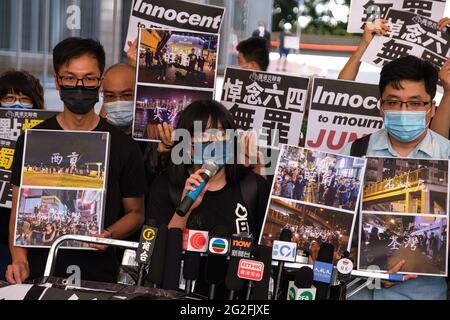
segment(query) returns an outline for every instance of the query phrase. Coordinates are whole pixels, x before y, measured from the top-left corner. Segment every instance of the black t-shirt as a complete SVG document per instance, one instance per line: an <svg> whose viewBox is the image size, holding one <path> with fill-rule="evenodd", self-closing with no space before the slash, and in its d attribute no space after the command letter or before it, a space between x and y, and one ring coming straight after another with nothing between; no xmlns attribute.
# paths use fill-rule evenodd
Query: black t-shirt
<svg viewBox="0 0 450 320"><path fill-rule="evenodd" d="M110 133L110 153L105 212L104 217L104 228L111 226L125 215L122 203L122 198L134 198L143 196L147 189L144 166L140 149L136 142L102 118L99 123L93 131ZM83 280L110 282L116 282L118 267L118 262L115 250L111 248L104 252L80 250L62 250L58 256L55 272L55 276L67 276L66 271L68 266L77 265L81 268L81 275ZM48 253L47 249L33 249L28 249L28 257L31 272L30 279L42 277ZM15 155L12 168L12 176L11 183L16 186L20 186L24 141L24 134L17 140ZM34 129L62 130L55 116L39 125Z"/></svg>
<svg viewBox="0 0 450 320"><path fill-rule="evenodd" d="M247 218L249 232L257 240L261 231L270 190L268 183L264 178L252 172L249 173L256 182L257 187L256 204L256 208L248 208L244 201L241 189L239 184L233 185L228 184L219 191L208 191L205 195L201 204L191 214L187 225L192 227L211 232L218 226L225 226L230 234L236 234L245 231L238 226L246 226L242 221L243 217ZM179 203L174 203L169 193L169 182L168 174L165 172L156 178L153 183L150 192L148 211L150 218L155 219L158 225L169 223ZM171 185L170 188L177 188ZM178 191L181 196L181 190Z"/></svg>

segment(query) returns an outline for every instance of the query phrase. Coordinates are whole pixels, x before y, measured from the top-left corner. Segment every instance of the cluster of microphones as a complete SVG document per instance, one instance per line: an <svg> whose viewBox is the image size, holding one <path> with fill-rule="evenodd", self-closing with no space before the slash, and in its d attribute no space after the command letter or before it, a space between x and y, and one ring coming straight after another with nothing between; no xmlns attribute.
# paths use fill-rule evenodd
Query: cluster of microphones
<svg viewBox="0 0 450 320"><path fill-rule="evenodd" d="M183 287L187 295L193 294L196 281L201 281L209 286L208 299L212 300L217 299L216 292L218 287L226 288L228 300L345 300L347 284L353 276L378 278L393 281L402 281L402 276L357 271L353 270L353 264L346 253L338 262L336 267L333 263L335 252L333 245L326 243L322 243L313 267L305 265L299 269L286 268L286 263L295 262L297 257L297 243L291 242L292 234L289 229L284 229L281 233L279 240L273 242L273 248L256 244L252 236L247 234L229 235L225 227L219 226L211 232L189 229L169 229L164 224L158 228L152 227L144 227L135 259L139 266L139 276L136 285L150 285L154 287L169 290L178 290ZM286 278L287 270L294 281L283 281L284 286L282 289L282 276Z"/></svg>
<svg viewBox="0 0 450 320"><path fill-rule="evenodd" d="M272 247L258 245L252 235L243 233L231 235L225 226L219 226L210 232L201 229L202 222L189 225L185 230L169 228L165 225L158 227L144 227L135 260L140 269L136 283L140 287L144 282L149 283L156 288L171 290L180 290L180 283L184 284L184 289L187 295L191 295L197 282L208 284L208 298L212 300L217 298L218 288L226 288L229 300L329 300L345 300L347 284L353 276L378 278L393 281L403 281L403 276L357 271L353 270L353 264L346 252L334 267L335 248L330 243L322 243L317 258L312 266L304 266L294 272L294 281L288 282L288 287L283 290L282 286L287 282L281 280L287 273L286 263L297 263L297 244L291 241L293 233L288 229L282 230L279 240L274 241ZM178 215L185 216L192 206L211 177L212 177L222 168L213 161L206 161L203 167L204 171L201 175L204 182L186 195L176 210ZM155 221L149 225L156 225ZM277 267L273 273L273 266Z"/></svg>

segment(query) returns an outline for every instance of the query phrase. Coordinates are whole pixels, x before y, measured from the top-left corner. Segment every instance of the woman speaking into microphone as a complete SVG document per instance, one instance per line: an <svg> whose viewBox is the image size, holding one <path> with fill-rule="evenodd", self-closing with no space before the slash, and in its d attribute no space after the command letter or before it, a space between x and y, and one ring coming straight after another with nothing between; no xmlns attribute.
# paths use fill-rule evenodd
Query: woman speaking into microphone
<svg viewBox="0 0 450 320"><path fill-rule="evenodd" d="M257 242L262 226L270 190L268 183L263 177L253 172L252 167L248 162L251 153L258 153L244 150L256 149L255 138L247 134L240 139L235 136L236 129L232 116L224 106L216 101L195 101L180 114L176 133L184 137L173 146L170 165L153 183L151 188L147 211L148 218L156 220L158 225L166 224L171 228L178 228L182 229L187 226L191 229L211 232L217 228L225 228L228 234L250 233ZM180 206L188 193L199 193L191 202L188 210L180 215ZM207 294L207 287L202 276L197 282L195 293ZM208 170L211 163L216 163L218 172L206 172L215 170ZM211 177L204 182L205 173ZM196 188L203 188L201 192L196 192ZM216 298L220 298L221 294L218 290ZM240 147L236 147L239 139ZM221 290L224 297L228 296ZM184 152L185 156L179 161ZM236 150L242 150L239 154Z"/></svg>

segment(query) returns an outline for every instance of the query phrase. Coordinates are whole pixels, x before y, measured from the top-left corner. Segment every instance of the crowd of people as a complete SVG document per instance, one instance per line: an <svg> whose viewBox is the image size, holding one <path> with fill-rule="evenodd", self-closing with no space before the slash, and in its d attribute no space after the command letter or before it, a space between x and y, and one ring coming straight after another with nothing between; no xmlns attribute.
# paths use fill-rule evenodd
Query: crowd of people
<svg viewBox="0 0 450 320"><path fill-rule="evenodd" d="M288 166L280 165L276 178L276 182L274 188L274 195L294 200L326 205L332 207L337 207L347 210L353 210L355 209L360 189L360 181L356 178L338 175L334 172L319 172L307 169L295 169Z"/></svg>
<svg viewBox="0 0 450 320"><path fill-rule="evenodd" d="M54 218L50 219L48 217L38 213L34 215L27 215L19 218L17 228L15 244L21 246L48 246L52 245L54 241L64 235L80 235L91 236L98 233L98 224L94 215L92 221L80 221L80 212L69 212L66 214L61 214ZM66 245L72 247L79 247L81 244L71 240L63 245ZM38 212L40 210L34 210Z"/></svg>

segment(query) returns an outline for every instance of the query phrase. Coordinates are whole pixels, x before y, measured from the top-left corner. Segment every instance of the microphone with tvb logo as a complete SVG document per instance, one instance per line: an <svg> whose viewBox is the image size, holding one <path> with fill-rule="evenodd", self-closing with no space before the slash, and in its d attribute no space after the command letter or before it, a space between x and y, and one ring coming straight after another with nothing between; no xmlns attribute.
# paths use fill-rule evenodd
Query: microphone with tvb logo
<svg viewBox="0 0 450 320"><path fill-rule="evenodd" d="M207 262L205 268L205 278L206 282L209 286L209 299L214 300L216 292L216 287L224 282L226 275L228 263L228 257L230 253L231 242L227 228L224 226L217 226L210 234Z"/></svg>
<svg viewBox="0 0 450 320"><path fill-rule="evenodd" d="M297 253L297 244L292 242L291 241L292 235L292 231L288 229L283 229L280 236L280 240L275 240L273 244L272 256L272 260L278 261L278 268L274 291L274 295L273 299L278 300L279 298L281 282L282 273L284 268L285 262L295 262Z"/></svg>
<svg viewBox="0 0 450 320"><path fill-rule="evenodd" d="M184 257L183 272L183 276L186 281L186 286L185 288L186 294L190 294L192 291L192 285L199 277L201 254L207 252L208 248L208 239L209 235L207 231L193 230L185 228L183 232L183 249L185 252Z"/></svg>
<svg viewBox="0 0 450 320"><path fill-rule="evenodd" d="M316 287L312 286L314 274L313 270L309 267L305 266L301 268L296 272L295 281L289 282L287 300L315 300L316 292Z"/></svg>
<svg viewBox="0 0 450 320"><path fill-rule="evenodd" d="M142 230L139 246L136 253L136 261L139 266L139 273L138 277L137 286L141 286L144 278L145 268L149 266L152 256L157 236L158 232L158 229L150 226L145 226Z"/></svg>

